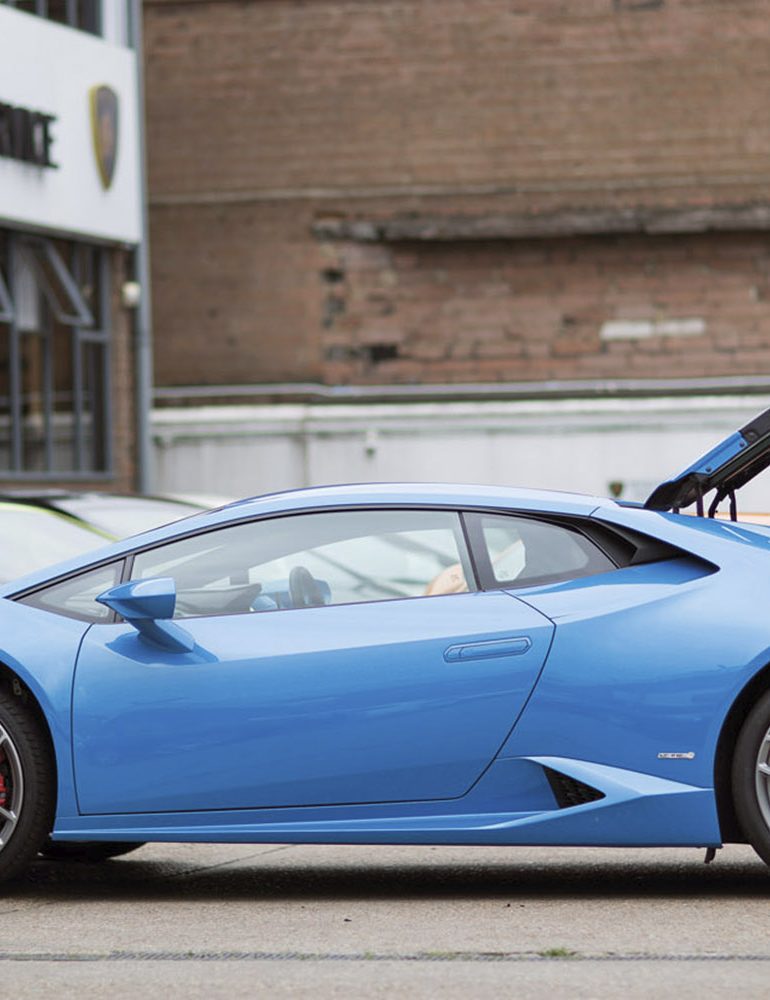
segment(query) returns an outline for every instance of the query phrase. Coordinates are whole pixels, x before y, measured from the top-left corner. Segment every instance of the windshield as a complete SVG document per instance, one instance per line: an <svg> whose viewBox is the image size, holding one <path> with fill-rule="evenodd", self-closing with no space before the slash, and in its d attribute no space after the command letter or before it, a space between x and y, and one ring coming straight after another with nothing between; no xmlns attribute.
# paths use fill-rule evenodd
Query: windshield
<svg viewBox="0 0 770 1000"><path fill-rule="evenodd" d="M47 566L76 556L107 544L108 539L96 532L80 526L66 517L37 508L0 504L0 582L5 582Z"/></svg>
<svg viewBox="0 0 770 1000"><path fill-rule="evenodd" d="M102 531L106 532L116 539L121 539L137 533L149 530L205 510L205 508L191 503L144 497L87 495L66 497L56 500L56 507L85 521Z"/></svg>

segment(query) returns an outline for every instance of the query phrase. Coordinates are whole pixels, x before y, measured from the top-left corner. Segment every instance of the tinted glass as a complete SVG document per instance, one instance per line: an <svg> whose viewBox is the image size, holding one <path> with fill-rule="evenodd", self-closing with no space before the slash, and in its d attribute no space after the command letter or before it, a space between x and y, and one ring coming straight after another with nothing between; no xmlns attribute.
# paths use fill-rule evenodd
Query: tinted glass
<svg viewBox="0 0 770 1000"><path fill-rule="evenodd" d="M177 588L176 617L268 611L291 608L409 598L466 591L468 575L458 516L450 512L416 511L355 511L301 515L272 519L221 529L136 555L132 578L172 576Z"/></svg>
<svg viewBox="0 0 770 1000"><path fill-rule="evenodd" d="M87 572L53 585L19 599L21 603L81 620L94 622L105 621L112 616L110 609L98 603L95 598L104 591L117 584L121 563L116 563Z"/></svg>
<svg viewBox="0 0 770 1000"><path fill-rule="evenodd" d="M502 584L512 583L519 587L532 586L540 583L571 579L615 569L615 565L593 542L578 531L558 524L520 517L490 515L479 517L482 537L494 582Z"/></svg>

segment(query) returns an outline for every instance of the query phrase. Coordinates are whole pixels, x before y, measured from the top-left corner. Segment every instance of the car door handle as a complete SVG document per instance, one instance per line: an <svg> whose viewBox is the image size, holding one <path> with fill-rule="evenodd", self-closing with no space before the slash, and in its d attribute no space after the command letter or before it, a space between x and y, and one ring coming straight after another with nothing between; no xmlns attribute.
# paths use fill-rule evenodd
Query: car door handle
<svg viewBox="0 0 770 1000"><path fill-rule="evenodd" d="M454 645L447 648L444 653L445 662L452 662L475 659L520 655L526 653L532 646L530 638L525 636L520 636L501 639Z"/></svg>

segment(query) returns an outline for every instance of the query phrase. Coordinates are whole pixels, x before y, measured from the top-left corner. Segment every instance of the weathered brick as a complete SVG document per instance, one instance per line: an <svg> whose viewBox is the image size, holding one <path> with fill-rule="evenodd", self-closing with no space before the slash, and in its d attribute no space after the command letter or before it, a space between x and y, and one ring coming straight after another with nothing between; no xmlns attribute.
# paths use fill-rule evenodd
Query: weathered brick
<svg viewBox="0 0 770 1000"><path fill-rule="evenodd" d="M770 26L766 0L670 0L656 7L597 0L312 0L144 0L157 382L164 384L249 382L316 378L328 381L418 381L739 374L770 370L770 240L762 231L670 235L613 234L567 238L383 243L319 241L312 232L318 220L343 220L370 234L381 220L543 218L550 213L646 213L748 209L769 204L767 107L770 102ZM617 319L697 318L707 324L704 336L604 343L601 324Z"/></svg>

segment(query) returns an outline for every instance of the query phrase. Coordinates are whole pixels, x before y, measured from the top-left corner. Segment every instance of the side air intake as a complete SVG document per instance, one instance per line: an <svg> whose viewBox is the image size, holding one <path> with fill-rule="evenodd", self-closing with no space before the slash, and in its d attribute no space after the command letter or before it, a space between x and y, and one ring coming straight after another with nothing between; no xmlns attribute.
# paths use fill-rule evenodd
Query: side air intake
<svg viewBox="0 0 770 1000"><path fill-rule="evenodd" d="M584 804L604 798L604 793L589 785L551 768L544 767L545 773L559 808L568 808Z"/></svg>

